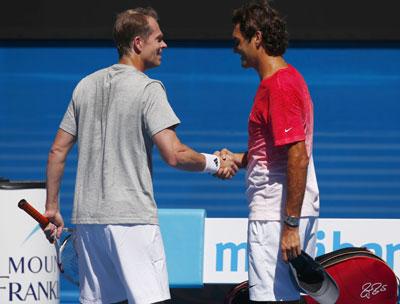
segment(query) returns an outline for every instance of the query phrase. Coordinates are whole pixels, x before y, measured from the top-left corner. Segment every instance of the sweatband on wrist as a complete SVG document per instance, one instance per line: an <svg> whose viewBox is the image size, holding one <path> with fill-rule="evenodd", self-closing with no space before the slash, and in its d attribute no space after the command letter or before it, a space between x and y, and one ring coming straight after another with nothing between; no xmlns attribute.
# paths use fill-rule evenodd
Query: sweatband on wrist
<svg viewBox="0 0 400 304"><path fill-rule="evenodd" d="M205 156L206 162L205 169L204 167L203 172L214 174L215 173L219 170L220 166L220 160L218 156L212 154L200 153Z"/></svg>

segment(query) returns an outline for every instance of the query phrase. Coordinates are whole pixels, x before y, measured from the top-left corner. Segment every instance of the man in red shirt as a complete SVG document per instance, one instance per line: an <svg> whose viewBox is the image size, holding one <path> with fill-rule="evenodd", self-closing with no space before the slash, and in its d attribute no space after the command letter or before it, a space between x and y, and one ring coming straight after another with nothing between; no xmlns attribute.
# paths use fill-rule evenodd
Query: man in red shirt
<svg viewBox="0 0 400 304"><path fill-rule="evenodd" d="M288 261L299 255L302 249L314 257L316 240L317 220L319 212L319 193L312 156L313 116L313 106L307 86L303 78L297 70L286 62L282 56L288 46L288 36L285 23L276 10L270 7L267 1L258 1L246 4L234 11L233 20L234 27L233 36L235 46L233 50L241 56L241 63L244 68L254 68L260 77L260 82L248 121L248 151L244 153L233 153L224 148L220 153L223 158L231 157L239 167L247 169L247 189L246 193L249 205L248 247L249 263L249 291L251 303L299 303L300 293L290 278Z"/></svg>

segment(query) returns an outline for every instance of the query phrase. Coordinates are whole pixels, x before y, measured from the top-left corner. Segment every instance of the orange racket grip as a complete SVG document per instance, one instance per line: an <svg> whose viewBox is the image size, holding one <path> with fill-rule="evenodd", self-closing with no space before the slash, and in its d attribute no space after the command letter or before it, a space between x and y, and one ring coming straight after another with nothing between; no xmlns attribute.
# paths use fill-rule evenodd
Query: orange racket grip
<svg viewBox="0 0 400 304"><path fill-rule="evenodd" d="M42 229L43 229L49 224L49 220L38 211L30 204L24 199L21 199L18 204L18 207L23 210L27 213L34 219L38 222Z"/></svg>

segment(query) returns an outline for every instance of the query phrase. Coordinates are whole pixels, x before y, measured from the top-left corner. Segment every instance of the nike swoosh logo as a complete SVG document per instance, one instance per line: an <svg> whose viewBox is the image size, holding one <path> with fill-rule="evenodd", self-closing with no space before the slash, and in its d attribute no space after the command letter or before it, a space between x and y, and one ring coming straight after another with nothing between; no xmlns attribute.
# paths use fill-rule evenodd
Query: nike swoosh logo
<svg viewBox="0 0 400 304"><path fill-rule="evenodd" d="M286 129L284 131L285 133L289 132L292 128L293 127Z"/></svg>
<svg viewBox="0 0 400 304"><path fill-rule="evenodd" d="M249 289L255 287L257 285L255 284L250 286L249 285Z"/></svg>

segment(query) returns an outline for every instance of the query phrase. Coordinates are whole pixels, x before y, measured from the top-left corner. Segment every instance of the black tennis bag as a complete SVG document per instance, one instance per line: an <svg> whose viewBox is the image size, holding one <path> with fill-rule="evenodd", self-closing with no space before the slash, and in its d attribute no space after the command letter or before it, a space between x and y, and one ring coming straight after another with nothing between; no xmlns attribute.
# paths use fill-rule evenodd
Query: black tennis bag
<svg viewBox="0 0 400 304"><path fill-rule="evenodd" d="M398 300L398 284L396 276L390 267L380 258L365 248L350 247L334 251L330 253L317 257L315 260L320 263L335 281L339 288L340 294L336 304L396 304ZM234 287L225 297L225 304L243 304L249 302L248 287L248 282L246 281ZM302 303L311 304L319 303L307 295L301 298Z"/></svg>

